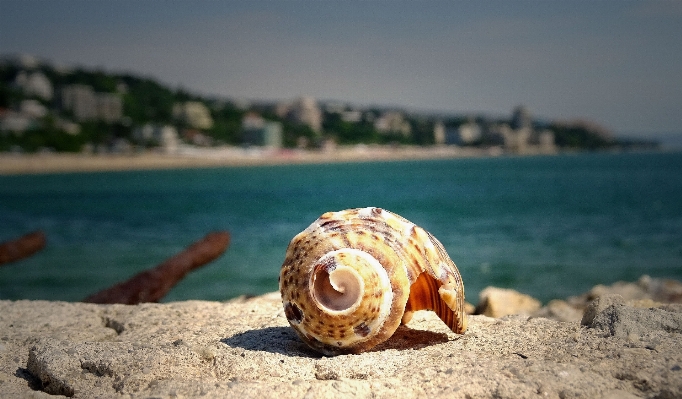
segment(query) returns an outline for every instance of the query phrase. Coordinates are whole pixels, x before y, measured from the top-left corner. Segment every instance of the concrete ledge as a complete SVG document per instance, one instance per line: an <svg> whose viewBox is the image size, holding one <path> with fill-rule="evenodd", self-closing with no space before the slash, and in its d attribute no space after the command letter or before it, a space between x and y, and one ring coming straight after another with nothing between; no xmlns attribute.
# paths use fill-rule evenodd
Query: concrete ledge
<svg viewBox="0 0 682 399"><path fill-rule="evenodd" d="M462 336L451 333L431 312L418 312L407 327L401 327L393 338L372 352L329 358L313 353L299 340L284 318L278 293L247 299L237 299L226 303L197 301L129 306L37 301L0 301L0 397L52 397L48 394L80 398L107 397L165 397L337 398L341 397L418 398L580 398L682 398L682 336L679 327L682 314L674 310L621 308L614 323L626 333L610 334L609 315L614 312L612 305L594 317L595 325L581 326L579 322L559 322L539 317L508 316L500 319L472 315L468 332ZM639 316L639 311L673 321L646 328L649 319ZM627 332L630 314L637 320L637 329Z"/></svg>

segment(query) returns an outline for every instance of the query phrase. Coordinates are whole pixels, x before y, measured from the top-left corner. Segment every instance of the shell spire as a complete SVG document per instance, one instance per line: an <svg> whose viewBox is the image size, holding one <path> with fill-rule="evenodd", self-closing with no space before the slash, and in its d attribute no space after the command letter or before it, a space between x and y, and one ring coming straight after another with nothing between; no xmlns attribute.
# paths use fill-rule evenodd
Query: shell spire
<svg viewBox="0 0 682 399"><path fill-rule="evenodd" d="M388 339L401 323L407 323L414 311L425 309L434 311L452 331L462 334L466 330L467 322L464 306L464 286L459 272L440 242L428 232L399 216L383 209L370 207L326 213L293 238L288 247L280 275L279 285L286 317L301 339L314 349L328 355L363 352Z"/></svg>

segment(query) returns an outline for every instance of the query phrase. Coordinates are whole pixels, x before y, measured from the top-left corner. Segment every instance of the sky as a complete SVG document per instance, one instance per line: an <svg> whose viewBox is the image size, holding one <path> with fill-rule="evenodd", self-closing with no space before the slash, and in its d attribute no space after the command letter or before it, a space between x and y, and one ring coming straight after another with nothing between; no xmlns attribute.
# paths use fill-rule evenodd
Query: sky
<svg viewBox="0 0 682 399"><path fill-rule="evenodd" d="M617 134L649 136L666 132L682 132L682 0L603 0L599 1L517 0L490 1L384 0L276 0L212 1L130 0L66 1L0 0L0 53L26 53L65 66L98 67L110 72L129 72L157 79L164 84L196 93L242 100L289 100L304 95L361 106L382 105L417 111L508 116L516 105L525 105L535 118L546 120L588 120L602 125Z"/></svg>

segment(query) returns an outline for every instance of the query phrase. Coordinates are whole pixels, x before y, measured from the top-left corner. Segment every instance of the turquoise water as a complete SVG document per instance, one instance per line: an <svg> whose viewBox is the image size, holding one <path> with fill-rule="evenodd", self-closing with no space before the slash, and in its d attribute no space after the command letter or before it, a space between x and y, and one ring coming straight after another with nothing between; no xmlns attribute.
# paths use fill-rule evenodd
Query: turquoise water
<svg viewBox="0 0 682 399"><path fill-rule="evenodd" d="M278 273L288 241L325 211L376 205L398 213L433 233L445 246L463 275L468 301L477 302L478 291L489 285L515 288L545 301L584 292L596 284L637 279L641 274L682 279L682 153L631 153L414 161L125 172L0 176L0 240L8 240L38 228L46 232L48 247L29 259L0 267L0 299L42 299L75 301L157 264L213 230L225 229L233 235L231 245L221 258L189 275L171 291L164 301L194 299L223 300L243 294L258 294L276 290Z"/></svg>

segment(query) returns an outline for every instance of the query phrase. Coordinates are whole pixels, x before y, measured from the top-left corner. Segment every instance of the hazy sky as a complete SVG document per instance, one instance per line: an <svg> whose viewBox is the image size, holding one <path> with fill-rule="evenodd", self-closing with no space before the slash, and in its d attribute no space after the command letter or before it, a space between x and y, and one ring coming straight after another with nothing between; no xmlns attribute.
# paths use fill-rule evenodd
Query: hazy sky
<svg viewBox="0 0 682 399"><path fill-rule="evenodd" d="M193 92L243 99L289 99L305 95L363 105L397 105L408 109L508 115L516 104L526 105L535 117L547 119L589 119L620 133L682 132L682 1L665 0L535 1L334 1L330 0L166 1L14 1L0 0L0 53L28 53L67 66L78 65L138 73Z"/></svg>

